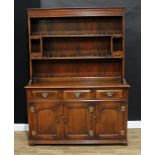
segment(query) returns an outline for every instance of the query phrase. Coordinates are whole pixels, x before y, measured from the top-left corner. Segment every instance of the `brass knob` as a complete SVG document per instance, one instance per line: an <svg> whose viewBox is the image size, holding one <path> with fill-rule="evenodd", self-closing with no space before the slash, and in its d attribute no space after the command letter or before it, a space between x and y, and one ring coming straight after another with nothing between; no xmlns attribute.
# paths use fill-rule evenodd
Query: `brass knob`
<svg viewBox="0 0 155 155"><path fill-rule="evenodd" d="M59 118L60 117L56 116L56 122L59 123Z"/></svg>
<svg viewBox="0 0 155 155"><path fill-rule="evenodd" d="M41 92L41 96L44 98L48 97L48 93L47 92L43 92L42 94Z"/></svg>
<svg viewBox="0 0 155 155"><path fill-rule="evenodd" d="M67 123L68 123L68 119L66 118L64 118L64 122Z"/></svg>
<svg viewBox="0 0 155 155"><path fill-rule="evenodd" d="M94 115L93 118L96 119L98 118Z"/></svg>
<svg viewBox="0 0 155 155"><path fill-rule="evenodd" d="M110 92L110 91L106 93L108 97L109 97L113 96L113 92Z"/></svg>
<svg viewBox="0 0 155 155"><path fill-rule="evenodd" d="M98 122L99 124L99 120L96 116L95 114L93 117L94 120L95 118L97 124Z"/></svg>
<svg viewBox="0 0 155 155"><path fill-rule="evenodd" d="M75 92L74 95L76 98L79 98L81 94L80 92Z"/></svg>
<svg viewBox="0 0 155 155"><path fill-rule="evenodd" d="M59 116L62 117L62 113L59 113Z"/></svg>

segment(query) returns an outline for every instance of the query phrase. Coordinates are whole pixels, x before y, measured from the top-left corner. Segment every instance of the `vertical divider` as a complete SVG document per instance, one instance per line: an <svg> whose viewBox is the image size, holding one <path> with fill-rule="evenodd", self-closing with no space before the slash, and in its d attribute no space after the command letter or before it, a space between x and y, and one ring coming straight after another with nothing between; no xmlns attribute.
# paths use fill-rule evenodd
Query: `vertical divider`
<svg viewBox="0 0 155 155"><path fill-rule="evenodd" d="M30 37L31 33L31 27L30 18L28 18L28 34Z"/></svg>
<svg viewBox="0 0 155 155"><path fill-rule="evenodd" d="M41 57L43 57L43 44L42 37L40 37L40 47Z"/></svg>
<svg viewBox="0 0 155 155"><path fill-rule="evenodd" d="M122 37L123 45L123 56L122 69L122 79L124 83L125 75L125 39L124 41L125 35L125 17L123 14L122 19L122 25L123 39Z"/></svg>
<svg viewBox="0 0 155 155"><path fill-rule="evenodd" d="M31 31L31 26L30 19L28 16L28 33L29 37L28 35L29 45L29 61L30 59L29 63L30 75L29 85L30 83L31 85L33 75L32 74L32 66L31 53L30 54L31 50L31 43L30 39Z"/></svg>
<svg viewBox="0 0 155 155"><path fill-rule="evenodd" d="M111 48L110 51L112 57L113 54L113 36L111 36Z"/></svg>

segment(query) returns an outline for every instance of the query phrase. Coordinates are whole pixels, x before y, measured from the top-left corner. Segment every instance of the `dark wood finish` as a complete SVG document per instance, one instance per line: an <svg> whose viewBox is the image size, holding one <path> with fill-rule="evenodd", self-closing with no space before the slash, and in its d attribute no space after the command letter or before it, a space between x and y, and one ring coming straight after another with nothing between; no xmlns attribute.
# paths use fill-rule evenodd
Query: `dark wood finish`
<svg viewBox="0 0 155 155"><path fill-rule="evenodd" d="M57 90L55 91L49 90L51 91L47 90L34 90L32 91L33 99L44 100L58 99L59 97L58 91Z"/></svg>
<svg viewBox="0 0 155 155"><path fill-rule="evenodd" d="M63 93L63 99L91 99L91 91L89 90L65 90Z"/></svg>
<svg viewBox="0 0 155 155"><path fill-rule="evenodd" d="M32 120L33 122L32 126L33 130L31 133L32 140L33 139L53 139L58 139L60 138L60 134L61 128L60 120L59 116L61 112L62 114L62 107L57 103L47 102L43 102L39 101L41 102L33 102L29 104L29 109L32 116ZM35 131L35 133L32 132Z"/></svg>
<svg viewBox="0 0 155 155"><path fill-rule="evenodd" d="M88 109L89 109L89 103L77 102L71 102L69 103L64 103L64 139L75 140L85 140L90 139L89 131L91 128L91 114Z"/></svg>
<svg viewBox="0 0 155 155"><path fill-rule="evenodd" d="M124 79L124 66L125 62L124 55L125 50L124 41L124 8L56 8L54 9L28 9L28 23L29 43L30 65L30 79L29 83L26 87L28 107L29 135L29 145L38 144L120 144L127 145L127 126L128 104L128 90L129 86Z"/></svg>
<svg viewBox="0 0 155 155"><path fill-rule="evenodd" d="M96 98L100 99L104 99L107 98L105 99L118 98L123 98L123 90L106 90L100 89L102 90L96 90Z"/></svg>
<svg viewBox="0 0 155 155"><path fill-rule="evenodd" d="M120 102L118 102L118 103L114 101L110 102L106 101L107 102L103 102L96 105L96 115L95 119L96 123L95 122L96 131L96 135L97 139L122 139L126 133L125 134L126 125L125 125L126 123L124 117L125 119L125 114L126 106ZM120 132L124 131L123 132L123 133Z"/></svg>

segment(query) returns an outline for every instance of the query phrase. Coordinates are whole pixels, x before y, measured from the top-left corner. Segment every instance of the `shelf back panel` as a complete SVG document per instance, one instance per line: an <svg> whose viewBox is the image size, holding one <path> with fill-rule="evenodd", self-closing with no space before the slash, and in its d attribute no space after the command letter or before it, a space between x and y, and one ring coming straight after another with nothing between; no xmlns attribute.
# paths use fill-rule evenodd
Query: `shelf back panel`
<svg viewBox="0 0 155 155"><path fill-rule="evenodd" d="M68 77L120 77L121 75L121 60L107 60L103 62L102 60L86 60L88 61L82 60L73 60L66 60L46 61L41 60L39 61L33 61L33 77L40 78L45 78Z"/></svg>
<svg viewBox="0 0 155 155"><path fill-rule="evenodd" d="M111 39L110 37L98 38L92 38L88 37L90 38L43 38L43 56L47 57L51 56L50 57L54 56L54 57L73 56L103 56L110 55L111 45Z"/></svg>
<svg viewBox="0 0 155 155"><path fill-rule="evenodd" d="M123 43L122 38L113 38L113 51L122 51L123 49Z"/></svg>
<svg viewBox="0 0 155 155"><path fill-rule="evenodd" d="M122 16L112 17L114 16L111 16L107 17L69 17L49 18L33 18L30 20L31 30L30 34L33 35L44 35L48 34L59 35L67 35L72 34L70 35L83 34L96 34L100 33L111 34L121 34L123 30L122 29Z"/></svg>
<svg viewBox="0 0 155 155"><path fill-rule="evenodd" d="M31 52L33 53L37 53L41 51L40 46L40 40L38 39L32 39L31 42Z"/></svg>

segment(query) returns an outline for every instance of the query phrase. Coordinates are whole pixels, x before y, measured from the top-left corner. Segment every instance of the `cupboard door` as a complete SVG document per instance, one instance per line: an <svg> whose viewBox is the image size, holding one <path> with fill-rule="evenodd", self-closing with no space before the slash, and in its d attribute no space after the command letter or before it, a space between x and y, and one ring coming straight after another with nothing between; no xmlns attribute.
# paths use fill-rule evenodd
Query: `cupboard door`
<svg viewBox="0 0 155 155"><path fill-rule="evenodd" d="M97 139L119 139L124 137L126 132L126 115L125 111L127 108L126 104L125 104L118 102L111 102L105 101L107 102L104 102L96 104L96 120L95 124L96 128L96 135Z"/></svg>
<svg viewBox="0 0 155 155"><path fill-rule="evenodd" d="M89 139L91 136L89 134L91 130L90 129L90 122L91 124L90 118L91 113L89 111L89 104L87 103L76 102L72 103L64 103L64 138L67 139L74 140L78 140Z"/></svg>
<svg viewBox="0 0 155 155"><path fill-rule="evenodd" d="M61 107L58 103L44 102L34 102L36 103L32 103L31 106L29 106L30 109L29 110L32 116L33 124L31 128L31 132L30 135L35 139L59 139L60 137L60 132L61 128L59 115L62 113L62 105Z"/></svg>

